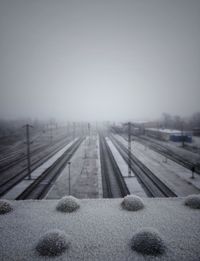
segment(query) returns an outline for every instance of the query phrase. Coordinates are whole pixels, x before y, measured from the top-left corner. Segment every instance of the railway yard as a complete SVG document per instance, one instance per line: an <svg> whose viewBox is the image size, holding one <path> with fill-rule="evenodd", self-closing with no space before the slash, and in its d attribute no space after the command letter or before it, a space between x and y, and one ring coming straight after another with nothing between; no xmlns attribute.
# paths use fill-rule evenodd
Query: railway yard
<svg viewBox="0 0 200 261"><path fill-rule="evenodd" d="M30 165L31 173L28 172L28 164L26 147L22 141L14 144L1 156L0 165L0 229L1 233L0 242L0 260L4 261L27 260L68 260L101 260L133 260L198 261L200 256L199 247L199 204L200 182L199 164L195 165L195 172L190 171L194 161L198 163L199 155L187 151L182 148L176 149L158 141L141 136L129 136L117 133L104 125L100 126L89 124L85 131L78 129L67 133L65 129L50 139L43 137L38 138L30 147ZM141 251L133 250L133 239L140 240L140 233L142 233Z"/></svg>
<svg viewBox="0 0 200 261"><path fill-rule="evenodd" d="M199 164L195 169L195 174L191 170L194 158L189 157L192 152L184 152L187 157L184 157L171 149L151 139L144 137L138 137L132 136L131 147L131 151L128 147L127 135L120 135L110 131L102 129L98 130L94 127L87 133L79 131L76 136L72 135L65 136L64 134L56 136L51 143L37 142L31 148L31 178L27 171L27 158L25 148L19 146L11 151L10 153L2 154L0 161L0 197L4 199L57 199L67 195L72 195L78 198L120 198L130 194L141 195L144 197L173 197L186 196L192 194L198 194L200 191L200 173ZM195 154L197 160L199 155ZM194 174L194 178L190 177Z"/></svg>
<svg viewBox="0 0 200 261"><path fill-rule="evenodd" d="M144 0L77 0L37 0L33 1L15 0L0 0L0 193L0 261L200 261L200 67L200 0L178 0L174 1Z"/></svg>

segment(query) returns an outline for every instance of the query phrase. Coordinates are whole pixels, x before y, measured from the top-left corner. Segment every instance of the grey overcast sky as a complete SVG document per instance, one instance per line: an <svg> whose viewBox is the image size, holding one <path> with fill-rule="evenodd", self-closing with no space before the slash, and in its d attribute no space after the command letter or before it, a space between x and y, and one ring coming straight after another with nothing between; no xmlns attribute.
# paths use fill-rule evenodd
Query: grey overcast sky
<svg viewBox="0 0 200 261"><path fill-rule="evenodd" d="M40 118L53 117L69 120L108 120L151 119L159 117L163 112L168 112L174 115L189 115L200 109L200 0L71 0L0 0L0 117L14 118L31 116Z"/></svg>

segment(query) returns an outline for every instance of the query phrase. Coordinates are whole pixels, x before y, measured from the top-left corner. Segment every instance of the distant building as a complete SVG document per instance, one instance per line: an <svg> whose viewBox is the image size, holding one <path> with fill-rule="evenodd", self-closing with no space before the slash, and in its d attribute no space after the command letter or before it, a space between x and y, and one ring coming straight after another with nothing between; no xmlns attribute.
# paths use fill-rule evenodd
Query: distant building
<svg viewBox="0 0 200 261"><path fill-rule="evenodd" d="M150 137L152 137L161 140L168 141L170 140L176 142L181 142L183 141L191 143L192 141L192 132L186 131L182 131L184 132L177 130L164 129L150 128L146 128L145 130L145 134Z"/></svg>

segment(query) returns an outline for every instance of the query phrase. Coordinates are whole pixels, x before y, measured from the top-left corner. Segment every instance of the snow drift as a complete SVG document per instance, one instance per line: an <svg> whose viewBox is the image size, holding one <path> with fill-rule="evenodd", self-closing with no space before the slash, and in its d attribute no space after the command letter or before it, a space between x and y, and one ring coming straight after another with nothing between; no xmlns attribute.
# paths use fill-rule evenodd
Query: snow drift
<svg viewBox="0 0 200 261"><path fill-rule="evenodd" d="M69 242L70 244L69 238L65 233L59 230L53 230L43 235L45 236L41 237L36 247L36 249L39 253L40 255L45 256L57 256L62 254L65 250L69 248Z"/></svg>
<svg viewBox="0 0 200 261"><path fill-rule="evenodd" d="M154 256L163 254L165 251L165 245L163 240L161 236L158 231L152 228L144 228L139 232L134 235L131 242L132 248L134 250L145 255L152 255Z"/></svg>
<svg viewBox="0 0 200 261"><path fill-rule="evenodd" d="M8 213L13 210L12 204L10 202L6 200L0 200L0 214L4 214Z"/></svg>
<svg viewBox="0 0 200 261"><path fill-rule="evenodd" d="M72 212L76 210L80 207L80 200L79 200L76 198L72 196L66 196L59 200L59 201L56 207L57 210L63 212L68 212L68 213Z"/></svg>
<svg viewBox="0 0 200 261"><path fill-rule="evenodd" d="M144 208L144 204L143 200L139 197L134 195L127 195L123 200L121 204L123 208L129 211L136 211Z"/></svg>
<svg viewBox="0 0 200 261"><path fill-rule="evenodd" d="M194 209L200 209L200 195L190 195L186 197L184 203L185 205L190 207Z"/></svg>

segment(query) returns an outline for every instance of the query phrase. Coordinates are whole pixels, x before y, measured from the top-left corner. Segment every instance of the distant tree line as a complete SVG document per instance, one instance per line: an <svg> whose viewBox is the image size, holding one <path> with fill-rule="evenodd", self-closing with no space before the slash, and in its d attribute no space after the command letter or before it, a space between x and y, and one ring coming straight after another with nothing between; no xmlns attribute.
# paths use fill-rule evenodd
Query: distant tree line
<svg viewBox="0 0 200 261"><path fill-rule="evenodd" d="M173 116L167 113L163 113L159 123L160 127L170 129L175 129L180 130L184 129L185 130L189 130L200 129L200 112L196 112L189 117L182 117L177 115Z"/></svg>
<svg viewBox="0 0 200 261"><path fill-rule="evenodd" d="M21 137L25 135L24 129L22 127L26 124L28 123L34 126L34 130L37 131L38 129L42 129L45 123L38 120L33 120L28 118L26 119L20 119L12 120L0 119L0 137L5 137L3 138L10 137Z"/></svg>

